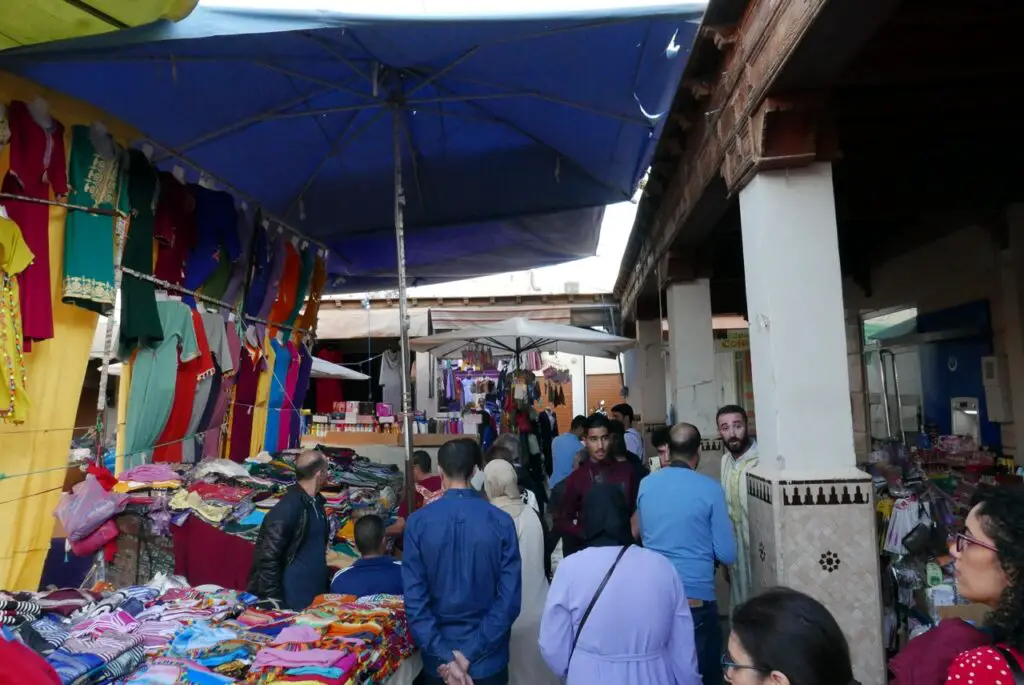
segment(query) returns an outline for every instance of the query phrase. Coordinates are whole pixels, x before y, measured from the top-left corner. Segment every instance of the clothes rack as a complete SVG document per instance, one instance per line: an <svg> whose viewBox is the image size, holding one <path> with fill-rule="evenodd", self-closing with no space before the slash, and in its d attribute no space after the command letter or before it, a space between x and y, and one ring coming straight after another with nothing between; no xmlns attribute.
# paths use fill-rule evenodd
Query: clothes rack
<svg viewBox="0 0 1024 685"><path fill-rule="evenodd" d="M134 270L128 267L120 266L120 271L136 278L150 282L164 289L191 296L199 300L234 312L235 307L229 303L213 298L183 287ZM241 314L244 320L294 332L298 332L311 337L315 335L313 331L306 329L288 326L280 322L273 322L246 314Z"/></svg>
<svg viewBox="0 0 1024 685"><path fill-rule="evenodd" d="M109 210L105 209L88 207L55 200L36 198L8 192L0 192L0 200L10 200L64 208L73 211L85 212L91 214L124 218L128 217L126 213L116 210Z"/></svg>

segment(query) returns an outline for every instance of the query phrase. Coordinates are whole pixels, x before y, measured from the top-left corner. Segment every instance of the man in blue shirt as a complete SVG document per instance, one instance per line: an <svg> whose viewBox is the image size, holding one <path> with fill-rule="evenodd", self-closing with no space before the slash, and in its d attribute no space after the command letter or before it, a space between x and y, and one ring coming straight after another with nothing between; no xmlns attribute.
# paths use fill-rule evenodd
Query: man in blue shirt
<svg viewBox="0 0 1024 685"><path fill-rule="evenodd" d="M553 489L572 473L575 455L585 448L582 439L585 429L586 417L579 415L572 419L570 432L559 435L552 442L553 468L552 474L549 480L549 485Z"/></svg>
<svg viewBox="0 0 1024 685"><path fill-rule="evenodd" d="M670 428L668 444L668 459L663 461L662 468L640 482L637 511L633 519L634 535L641 538L645 548L661 553L673 564L683 584L693 618L698 664L704 685L719 685L724 681L721 667L722 641L714 583L716 563L731 565L736 561L736 543L722 487L713 479L696 471L700 457L701 436L694 425L681 423Z"/></svg>
<svg viewBox="0 0 1024 685"><path fill-rule="evenodd" d="M480 456L480 447L474 439L455 439L440 447L438 458L445 494L431 505L411 514L406 529L402 571L407 619L413 640L423 656L425 681L429 685L449 684L508 685L510 628L521 610L521 563L515 524L509 515L485 500L468 483Z"/></svg>
<svg viewBox="0 0 1024 685"><path fill-rule="evenodd" d="M360 597L368 595L380 594L403 595L401 563L385 553L385 529L381 517L372 514L363 516L357 520L354 526L355 545L362 556L353 565L336 573L332 581L330 591L334 594L345 594Z"/></svg>

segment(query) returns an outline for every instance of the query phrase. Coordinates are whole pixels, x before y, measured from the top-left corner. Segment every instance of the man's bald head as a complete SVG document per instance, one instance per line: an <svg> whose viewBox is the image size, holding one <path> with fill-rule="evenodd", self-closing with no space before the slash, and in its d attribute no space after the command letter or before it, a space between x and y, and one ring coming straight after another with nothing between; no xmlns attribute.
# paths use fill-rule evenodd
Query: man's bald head
<svg viewBox="0 0 1024 685"><path fill-rule="evenodd" d="M701 436L698 429L694 425L687 423L678 423L671 428L669 434L669 460L675 462L684 462L692 466L699 460L701 441Z"/></svg>
<svg viewBox="0 0 1024 685"><path fill-rule="evenodd" d="M323 454L315 450L305 450L299 454L296 460L296 474L298 482L307 482L313 480L322 472L326 471L328 466L327 461Z"/></svg>

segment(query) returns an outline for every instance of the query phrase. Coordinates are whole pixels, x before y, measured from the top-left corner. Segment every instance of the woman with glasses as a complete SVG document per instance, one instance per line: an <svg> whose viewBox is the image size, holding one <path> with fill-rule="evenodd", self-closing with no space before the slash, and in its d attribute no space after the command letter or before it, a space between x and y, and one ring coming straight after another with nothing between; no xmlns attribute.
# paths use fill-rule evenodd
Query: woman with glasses
<svg viewBox="0 0 1024 685"><path fill-rule="evenodd" d="M848 644L835 619L821 603L802 593L786 588L777 588L754 597L738 607L734 612L731 632L722 665L726 681L735 685L855 685Z"/></svg>
<svg viewBox="0 0 1024 685"><path fill-rule="evenodd" d="M948 683L968 683L972 685L1010 685L1024 682L1024 549L1024 489L1016 486L995 488L987 492L969 513L964 531L956 536L950 546L959 594L970 601L994 608L985 623L986 632L991 633L992 644L963 651L948 668Z"/></svg>

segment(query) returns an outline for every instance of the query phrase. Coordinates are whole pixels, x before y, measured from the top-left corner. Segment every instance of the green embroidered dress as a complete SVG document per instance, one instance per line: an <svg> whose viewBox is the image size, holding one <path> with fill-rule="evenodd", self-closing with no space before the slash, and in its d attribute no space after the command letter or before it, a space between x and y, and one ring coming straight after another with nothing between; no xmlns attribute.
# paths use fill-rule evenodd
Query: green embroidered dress
<svg viewBox="0 0 1024 685"><path fill-rule="evenodd" d="M117 223L125 220L115 216L69 210L66 222L62 302L110 316L113 311L116 295L114 284L114 236ZM94 132L89 126L77 125L72 128L72 142L68 175L70 191L68 204L108 210L117 209L127 213L129 209L126 176L125 152L107 133Z"/></svg>

